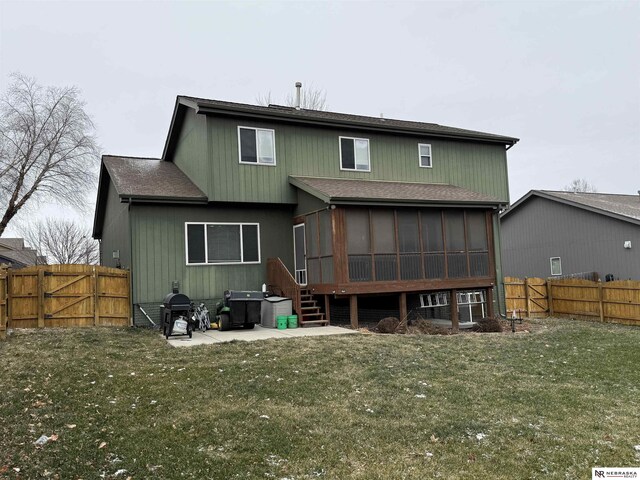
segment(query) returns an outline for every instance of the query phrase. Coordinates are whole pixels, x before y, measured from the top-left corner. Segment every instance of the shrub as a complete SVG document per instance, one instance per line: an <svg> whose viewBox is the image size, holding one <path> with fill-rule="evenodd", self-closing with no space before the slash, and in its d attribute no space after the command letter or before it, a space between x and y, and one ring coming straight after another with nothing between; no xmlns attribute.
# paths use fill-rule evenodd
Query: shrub
<svg viewBox="0 0 640 480"><path fill-rule="evenodd" d="M392 317L386 317L378 322L377 327L378 332L383 333L388 333L386 334L394 333L400 322L398 318Z"/></svg>
<svg viewBox="0 0 640 480"><path fill-rule="evenodd" d="M477 324L473 331L485 333L490 332L502 332L503 330L502 326L500 322L497 318L482 318L476 322Z"/></svg>

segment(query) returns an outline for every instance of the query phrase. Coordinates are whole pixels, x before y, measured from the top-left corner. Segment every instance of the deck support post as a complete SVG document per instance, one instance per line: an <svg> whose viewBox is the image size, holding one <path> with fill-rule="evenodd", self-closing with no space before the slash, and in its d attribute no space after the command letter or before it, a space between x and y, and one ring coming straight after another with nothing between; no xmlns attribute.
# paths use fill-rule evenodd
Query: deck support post
<svg viewBox="0 0 640 480"><path fill-rule="evenodd" d="M327 325L330 325L330 295L325 294L324 297L324 302L325 312L327 323Z"/></svg>
<svg viewBox="0 0 640 480"><path fill-rule="evenodd" d="M457 290L453 289L455 290L451 290L451 299L450 303L451 307L451 316L452 332L459 332L459 318L457 300Z"/></svg>
<svg viewBox="0 0 640 480"><path fill-rule="evenodd" d="M407 316L407 309L406 292L401 292L399 298L399 305L400 323L401 323L406 320Z"/></svg>
<svg viewBox="0 0 640 480"><path fill-rule="evenodd" d="M487 317L490 318L494 318L494 288L490 286L487 290L487 296L486 300L487 304ZM499 294L499 290L497 288L495 293Z"/></svg>
<svg viewBox="0 0 640 480"><path fill-rule="evenodd" d="M351 295L350 298L350 315L351 327L355 329L359 328L358 327L358 314L357 295Z"/></svg>

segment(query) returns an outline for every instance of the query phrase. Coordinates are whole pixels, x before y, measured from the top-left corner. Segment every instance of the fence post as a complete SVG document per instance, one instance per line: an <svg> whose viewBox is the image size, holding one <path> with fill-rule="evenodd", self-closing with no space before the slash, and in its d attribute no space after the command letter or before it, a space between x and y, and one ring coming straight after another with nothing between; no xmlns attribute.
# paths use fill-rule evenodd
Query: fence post
<svg viewBox="0 0 640 480"><path fill-rule="evenodd" d="M524 281L525 299L525 306L527 317L528 318L530 318L530 308L529 287L529 278L525 277Z"/></svg>
<svg viewBox="0 0 640 480"><path fill-rule="evenodd" d="M603 296L603 292L602 281L598 279L598 289L599 307L600 321L604 323L604 313Z"/></svg>
<svg viewBox="0 0 640 480"><path fill-rule="evenodd" d="M552 281L548 279L546 283L547 287L548 304L549 316L553 317L554 315L553 301L552 288Z"/></svg>
<svg viewBox="0 0 640 480"><path fill-rule="evenodd" d="M38 304L38 309L37 328L44 328L45 324L45 293L44 268L39 266L37 274L37 282Z"/></svg>
<svg viewBox="0 0 640 480"><path fill-rule="evenodd" d="M94 326L97 326L99 323L100 314L99 309L99 294L98 290L99 280L99 274L97 269L94 265L92 268L92 285L94 297Z"/></svg>

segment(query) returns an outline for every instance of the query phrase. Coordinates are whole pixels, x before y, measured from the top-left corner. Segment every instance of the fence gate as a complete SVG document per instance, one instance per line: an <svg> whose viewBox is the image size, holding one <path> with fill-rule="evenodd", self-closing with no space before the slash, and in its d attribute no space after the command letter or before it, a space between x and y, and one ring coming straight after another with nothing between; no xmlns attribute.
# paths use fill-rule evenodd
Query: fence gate
<svg viewBox="0 0 640 480"><path fill-rule="evenodd" d="M116 325L130 325L129 272L111 268L87 265L52 265L29 267L18 270L10 270L9 279L10 327L17 328Z"/></svg>
<svg viewBox="0 0 640 480"><path fill-rule="evenodd" d="M504 277L507 316L511 316L515 310L517 316L536 317L547 316L548 308L548 302L547 285L545 279L535 277L522 279L514 277Z"/></svg>

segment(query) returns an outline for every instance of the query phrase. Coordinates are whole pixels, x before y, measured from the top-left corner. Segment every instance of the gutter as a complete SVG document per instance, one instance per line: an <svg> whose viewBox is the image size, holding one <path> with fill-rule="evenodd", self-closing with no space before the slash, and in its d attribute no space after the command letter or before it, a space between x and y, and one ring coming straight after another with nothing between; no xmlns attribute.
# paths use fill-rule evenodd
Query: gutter
<svg viewBox="0 0 640 480"><path fill-rule="evenodd" d="M505 149L506 152L514 146L519 142L519 139L514 139L513 143L507 145Z"/></svg>
<svg viewBox="0 0 640 480"><path fill-rule="evenodd" d="M357 199L334 198L330 199L330 204L350 206L349 205L355 206L378 205L382 206L423 207L427 206L450 207L454 208L459 207L481 208L490 207L495 209L500 207L501 203L497 202L488 202L476 201L476 202L437 200L426 200L422 201L416 200L410 200L392 199L388 200L372 199Z"/></svg>
<svg viewBox="0 0 640 480"><path fill-rule="evenodd" d="M511 137L485 136L476 134L450 133L412 128L391 127L382 125L378 126L356 121L342 121L331 119L300 117L291 116L291 112L257 112L251 109L233 108L225 108L221 106L209 106L198 103L196 113L201 114L214 114L232 116L246 116L268 120L274 120L287 123L320 125L327 127L343 128L391 133L408 135L458 139L459 140L470 140L504 144L513 146L519 139Z"/></svg>
<svg viewBox="0 0 640 480"><path fill-rule="evenodd" d="M136 202L157 203L169 203L192 204L208 204L208 197L196 198L192 199L181 197L141 196L120 196L121 203L131 203L135 200Z"/></svg>

